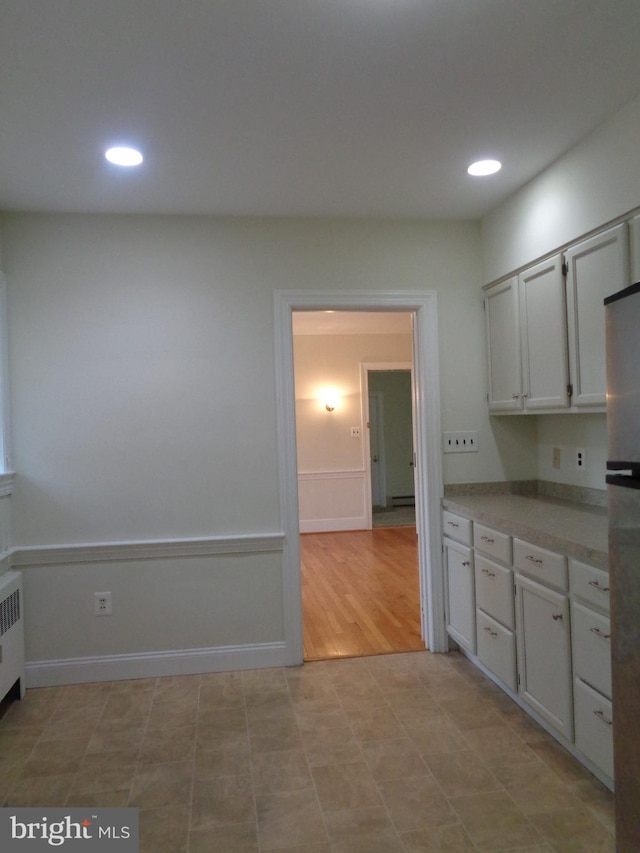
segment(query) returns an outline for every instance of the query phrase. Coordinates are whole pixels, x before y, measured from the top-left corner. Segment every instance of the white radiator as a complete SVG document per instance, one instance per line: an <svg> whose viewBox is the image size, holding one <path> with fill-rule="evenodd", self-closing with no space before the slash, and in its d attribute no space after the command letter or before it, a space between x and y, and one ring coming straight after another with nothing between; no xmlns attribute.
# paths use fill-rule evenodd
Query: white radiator
<svg viewBox="0 0 640 853"><path fill-rule="evenodd" d="M24 631L22 591L22 577L19 571L9 571L0 575L0 701L18 683L17 689L22 699L26 691L25 672Z"/></svg>

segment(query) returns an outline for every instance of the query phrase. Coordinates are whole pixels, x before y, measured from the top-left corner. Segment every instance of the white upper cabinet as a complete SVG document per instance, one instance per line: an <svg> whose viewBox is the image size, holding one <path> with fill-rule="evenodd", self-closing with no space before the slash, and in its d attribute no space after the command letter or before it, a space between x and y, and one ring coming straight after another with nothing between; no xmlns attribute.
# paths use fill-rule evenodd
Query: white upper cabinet
<svg viewBox="0 0 640 853"><path fill-rule="evenodd" d="M569 406L566 336L565 294L562 264L562 256L558 254L552 258L536 265L519 275L519 294L521 326L523 393L524 409L537 409L562 408Z"/></svg>
<svg viewBox="0 0 640 853"><path fill-rule="evenodd" d="M489 380L488 402L490 411L512 411L522 408L521 347L519 320L518 281L516 276L486 289L485 297L485 318L487 334L488 352Z"/></svg>
<svg viewBox="0 0 640 853"><path fill-rule="evenodd" d="M632 283L640 281L640 215L633 218L629 223L630 233L630 240L631 244L630 248L631 256L631 271L630 278Z"/></svg>
<svg viewBox="0 0 640 853"><path fill-rule="evenodd" d="M565 255L567 270L567 313L570 375L573 386L572 405L579 407L605 406L606 402L606 367L604 299L630 284L628 227L625 222L570 248Z"/></svg>
<svg viewBox="0 0 640 853"><path fill-rule="evenodd" d="M640 280L640 216L628 223L624 222L583 241L523 271L518 275L485 288L485 307L488 354L489 389L488 397L489 411L502 413L572 411L606 411L606 366L604 298L631 284L629 227L633 238L633 272Z"/></svg>

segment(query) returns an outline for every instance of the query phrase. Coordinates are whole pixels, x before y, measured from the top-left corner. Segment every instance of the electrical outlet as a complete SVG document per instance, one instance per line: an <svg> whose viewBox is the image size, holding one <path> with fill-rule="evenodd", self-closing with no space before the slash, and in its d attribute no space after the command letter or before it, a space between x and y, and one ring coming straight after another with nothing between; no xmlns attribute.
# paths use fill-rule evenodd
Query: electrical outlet
<svg viewBox="0 0 640 853"><path fill-rule="evenodd" d="M467 431L463 432L443 432L444 453L471 452L476 452L478 449L478 444L477 431Z"/></svg>
<svg viewBox="0 0 640 853"><path fill-rule="evenodd" d="M350 432L351 437L355 438L359 438L361 434L361 430L360 426L352 426Z"/></svg>
<svg viewBox="0 0 640 853"><path fill-rule="evenodd" d="M581 448L576 448L576 466L578 470L583 471L586 469L586 456L585 449Z"/></svg>
<svg viewBox="0 0 640 853"><path fill-rule="evenodd" d="M94 592L94 615L99 616L108 616L112 615L112 601L111 592Z"/></svg>
<svg viewBox="0 0 640 853"><path fill-rule="evenodd" d="M561 451L559 447L554 447L552 453L552 464L555 469L560 469L561 465Z"/></svg>

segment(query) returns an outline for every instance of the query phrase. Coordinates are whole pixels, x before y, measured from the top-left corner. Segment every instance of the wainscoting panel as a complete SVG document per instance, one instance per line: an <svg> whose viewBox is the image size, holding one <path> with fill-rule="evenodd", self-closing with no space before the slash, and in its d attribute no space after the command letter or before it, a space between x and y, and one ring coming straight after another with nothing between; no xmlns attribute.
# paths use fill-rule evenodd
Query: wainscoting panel
<svg viewBox="0 0 640 853"><path fill-rule="evenodd" d="M298 477L300 532L305 533L365 529L367 525L366 506L367 484L364 470L300 473Z"/></svg>

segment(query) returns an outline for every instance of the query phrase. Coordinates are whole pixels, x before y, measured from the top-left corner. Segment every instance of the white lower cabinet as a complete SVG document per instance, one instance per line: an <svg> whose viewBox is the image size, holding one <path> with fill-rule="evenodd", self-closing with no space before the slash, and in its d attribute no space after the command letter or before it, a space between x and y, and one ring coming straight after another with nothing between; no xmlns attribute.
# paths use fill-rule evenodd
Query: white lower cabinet
<svg viewBox="0 0 640 853"><path fill-rule="evenodd" d="M568 597L520 575L515 575L516 596L516 632L518 644L519 679L518 692L522 699L569 741L573 741L573 719L570 618Z"/></svg>
<svg viewBox="0 0 640 853"><path fill-rule="evenodd" d="M513 691L517 692L516 657L516 640L514 632L508 629L479 609L477 615L477 657L497 678Z"/></svg>
<svg viewBox="0 0 640 853"><path fill-rule="evenodd" d="M586 757L608 777L612 780L614 775L613 756L613 736L612 703L601 694L579 679L575 679L574 696L575 726L575 745Z"/></svg>
<svg viewBox="0 0 640 853"><path fill-rule="evenodd" d="M447 630L449 634L458 644L472 653L476 651L475 591L474 584L473 552L470 547L455 541L445 538L443 542L444 548L445 580L445 603Z"/></svg>

